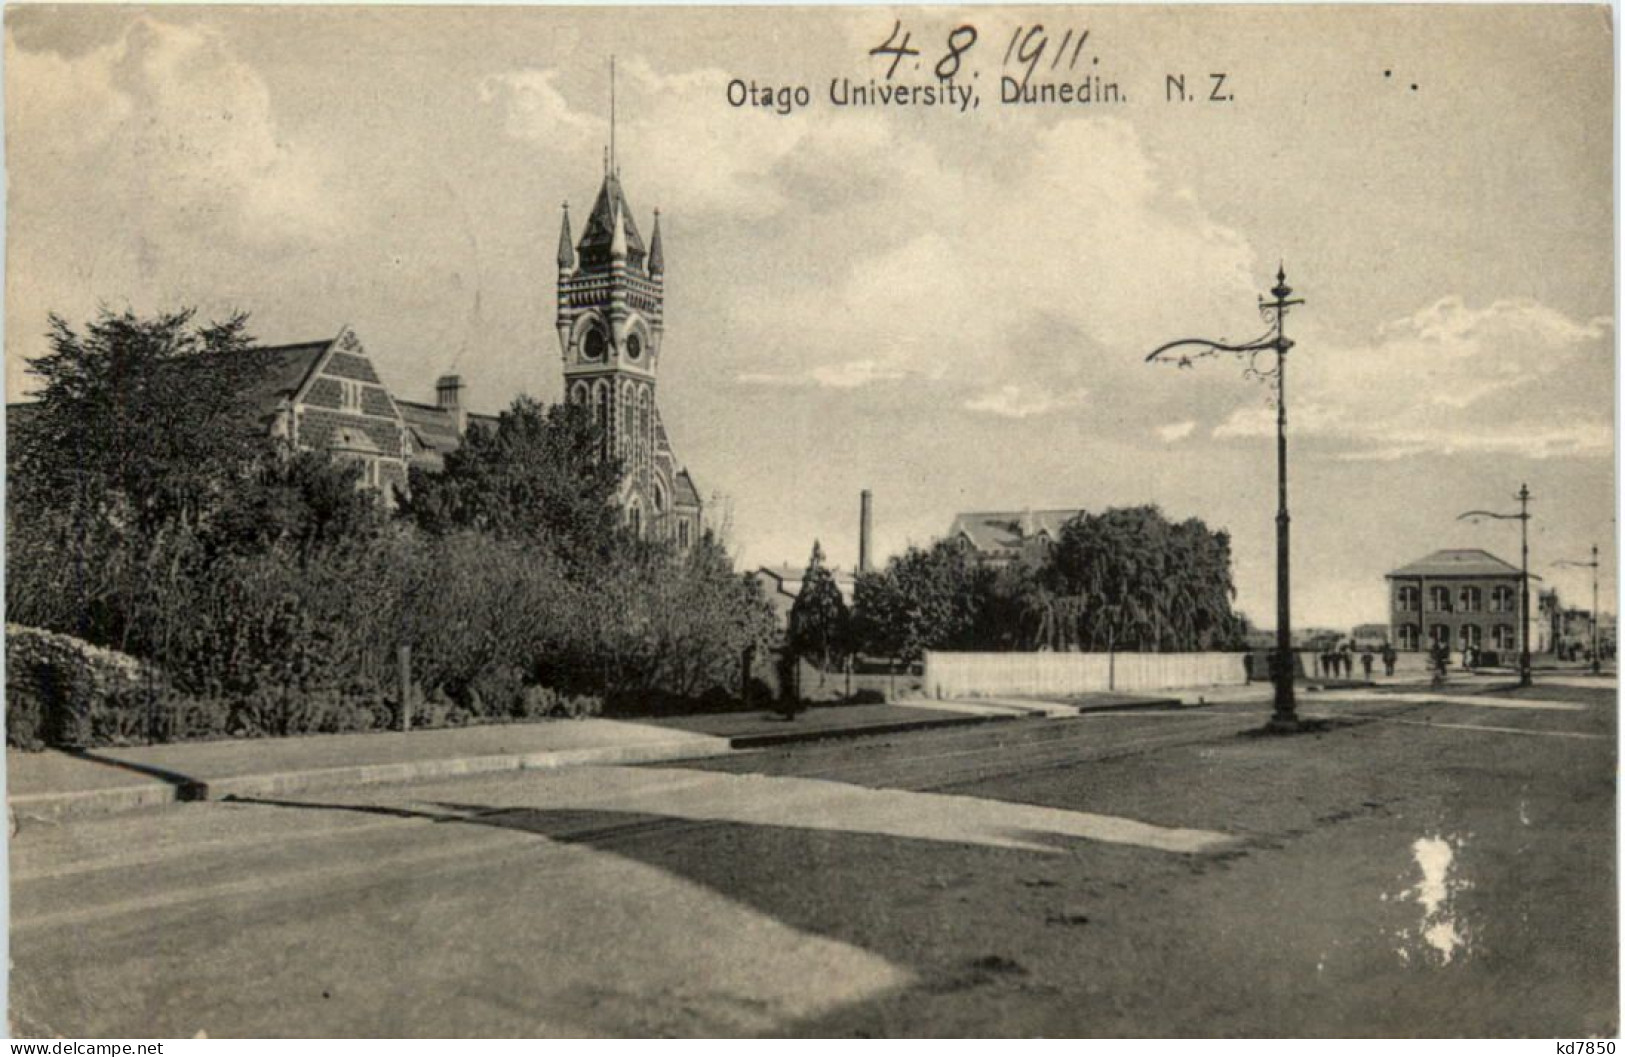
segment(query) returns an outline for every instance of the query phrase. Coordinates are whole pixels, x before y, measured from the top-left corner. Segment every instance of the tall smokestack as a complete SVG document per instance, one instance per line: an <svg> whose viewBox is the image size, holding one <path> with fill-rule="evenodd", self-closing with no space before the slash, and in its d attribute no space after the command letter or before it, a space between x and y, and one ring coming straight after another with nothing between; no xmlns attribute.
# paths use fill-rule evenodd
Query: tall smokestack
<svg viewBox="0 0 1625 1057"><path fill-rule="evenodd" d="M865 489L861 491L860 512L860 533L858 567L859 572L871 572L872 546L872 495L870 490Z"/></svg>

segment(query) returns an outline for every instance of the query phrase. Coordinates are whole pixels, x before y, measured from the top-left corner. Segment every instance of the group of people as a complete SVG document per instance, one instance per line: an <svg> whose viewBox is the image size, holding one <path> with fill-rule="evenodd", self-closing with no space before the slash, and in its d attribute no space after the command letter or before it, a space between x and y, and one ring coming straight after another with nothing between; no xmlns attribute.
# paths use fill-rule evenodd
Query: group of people
<svg viewBox="0 0 1625 1057"><path fill-rule="evenodd" d="M1316 656L1317 676L1324 678L1352 678L1357 646L1351 641L1322 651ZM1358 659L1366 680L1371 678L1375 661L1380 654L1386 675L1391 677L1394 673L1398 655L1392 645L1384 642L1379 655L1368 645L1359 651Z"/></svg>

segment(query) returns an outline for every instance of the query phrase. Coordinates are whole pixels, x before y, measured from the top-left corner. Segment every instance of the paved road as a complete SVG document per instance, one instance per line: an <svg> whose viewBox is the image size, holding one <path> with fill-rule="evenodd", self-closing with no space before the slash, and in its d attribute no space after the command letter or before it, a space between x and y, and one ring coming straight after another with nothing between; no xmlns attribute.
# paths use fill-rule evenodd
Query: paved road
<svg viewBox="0 0 1625 1057"><path fill-rule="evenodd" d="M1285 739L1250 736L1264 716L1256 704L1041 720L792 747L679 765L585 768L249 802L193 804L137 815L27 828L13 841L12 1017L17 1034L112 1035L1240 1035L1583 1035L1616 1033L1614 707L1611 695L1569 688L1560 700L1534 693L1459 699L1343 694L1306 699L1306 710L1328 717L1325 733Z"/></svg>

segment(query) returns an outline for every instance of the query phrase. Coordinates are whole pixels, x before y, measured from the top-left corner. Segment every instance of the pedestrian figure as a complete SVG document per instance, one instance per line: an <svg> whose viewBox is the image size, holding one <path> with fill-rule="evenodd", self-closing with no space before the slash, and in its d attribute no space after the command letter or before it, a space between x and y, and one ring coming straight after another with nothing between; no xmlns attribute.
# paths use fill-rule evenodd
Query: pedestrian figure
<svg viewBox="0 0 1625 1057"><path fill-rule="evenodd" d="M1432 682L1435 687L1443 684L1446 680L1449 661L1449 646L1443 642L1437 642L1432 649L1432 667L1433 671Z"/></svg>
<svg viewBox="0 0 1625 1057"><path fill-rule="evenodd" d="M1368 646L1361 655L1361 662L1364 672L1364 676L1367 681L1371 680L1374 661L1374 655Z"/></svg>
<svg viewBox="0 0 1625 1057"><path fill-rule="evenodd" d="M1385 642L1382 651L1382 658L1384 665L1386 677L1393 677L1397 658L1396 652L1391 644Z"/></svg>

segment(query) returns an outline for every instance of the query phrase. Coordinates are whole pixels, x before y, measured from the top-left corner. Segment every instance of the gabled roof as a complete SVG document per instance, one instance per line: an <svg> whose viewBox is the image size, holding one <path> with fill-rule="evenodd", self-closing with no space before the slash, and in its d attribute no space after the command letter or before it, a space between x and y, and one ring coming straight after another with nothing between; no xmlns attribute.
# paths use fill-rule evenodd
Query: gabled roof
<svg viewBox="0 0 1625 1057"><path fill-rule="evenodd" d="M637 229L631 209L627 203L618 175L612 172L606 175L577 247L578 251L599 250L608 251L614 236L614 222L617 209L620 213L629 256L639 260L644 256L645 246Z"/></svg>
<svg viewBox="0 0 1625 1057"><path fill-rule="evenodd" d="M283 399L292 397L299 389L334 339L325 340L276 346L253 347L226 354L249 361L259 367L249 388L253 403L263 415L276 412ZM14 425L25 424L37 414L37 403L31 400L7 406L8 422ZM201 356L174 361L174 367L183 370L196 370L208 366L215 359Z"/></svg>
<svg viewBox="0 0 1625 1057"><path fill-rule="evenodd" d="M461 439L456 429L455 421L451 413L434 405L421 404L397 399L396 403L406 424L416 433L424 447L442 453L457 449L461 444Z"/></svg>
<svg viewBox="0 0 1625 1057"><path fill-rule="evenodd" d="M701 500L695 484L686 469L682 469L676 474L674 482L674 505L683 506L701 506Z"/></svg>
<svg viewBox="0 0 1625 1057"><path fill-rule="evenodd" d="M256 381L251 390L256 402L264 412L273 411L282 399L291 397L296 393L334 339L277 346L255 347L243 350L236 354L260 362L264 372Z"/></svg>
<svg viewBox="0 0 1625 1057"><path fill-rule="evenodd" d="M1046 536L1052 541L1059 541L1063 525L1082 512L1076 508L1037 511L1006 511L962 513L956 516L948 534L949 538L965 538L981 552L1018 551L1026 542Z"/></svg>
<svg viewBox="0 0 1625 1057"><path fill-rule="evenodd" d="M1520 569L1481 549L1447 549L1434 552L1387 574L1388 578L1407 577L1516 577L1522 575ZM1530 579L1540 579L1532 574Z"/></svg>

